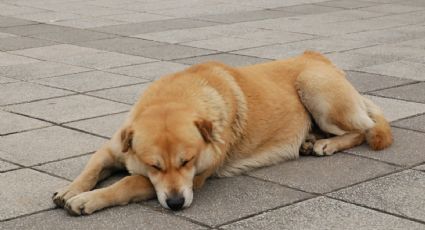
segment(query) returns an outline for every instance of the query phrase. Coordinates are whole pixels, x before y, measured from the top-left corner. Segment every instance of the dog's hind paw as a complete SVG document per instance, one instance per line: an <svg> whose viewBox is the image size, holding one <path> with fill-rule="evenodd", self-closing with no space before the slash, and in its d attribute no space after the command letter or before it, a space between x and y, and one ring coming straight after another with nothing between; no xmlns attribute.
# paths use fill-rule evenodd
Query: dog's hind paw
<svg viewBox="0 0 425 230"><path fill-rule="evenodd" d="M317 141L316 141L314 145L313 150L314 155L319 156L326 156L333 155L337 150L336 146L328 139L322 139Z"/></svg>

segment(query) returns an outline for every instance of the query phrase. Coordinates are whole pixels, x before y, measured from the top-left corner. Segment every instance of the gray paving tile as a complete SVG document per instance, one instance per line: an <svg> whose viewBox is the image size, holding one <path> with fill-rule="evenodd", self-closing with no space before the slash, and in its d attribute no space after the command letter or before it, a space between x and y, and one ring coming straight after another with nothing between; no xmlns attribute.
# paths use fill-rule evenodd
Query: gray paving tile
<svg viewBox="0 0 425 230"><path fill-rule="evenodd" d="M423 150L425 147L425 134L413 131L396 128L391 129L393 132L394 142L392 146L384 150L378 151L373 151L365 144L355 148L346 151L354 154L368 157L386 162L403 166L409 166L417 164L425 161L425 154L423 154Z"/></svg>
<svg viewBox="0 0 425 230"><path fill-rule="evenodd" d="M205 186L200 190L194 192L194 200L192 204L188 209L175 213L176 214L207 224L211 226L215 226L250 215L287 204L310 197L311 195L266 182L243 176L230 178L222 178L215 180L211 180L207 181ZM156 202L152 202L151 204L155 203L156 207L160 204Z"/></svg>
<svg viewBox="0 0 425 230"><path fill-rule="evenodd" d="M266 41L251 40L239 38L225 37L220 37L222 38L217 38L195 41L184 43L180 43L183 45L194 47L220 51L225 52L243 49L262 46L267 45L270 43Z"/></svg>
<svg viewBox="0 0 425 230"><path fill-rule="evenodd" d="M233 24L216 25L198 28L177 29L157 32L149 33L138 34L133 36L134 37L150 40L175 44L193 41L203 40L224 37L228 37L251 33L258 31L260 31L260 29L248 26L244 26L243 23L237 23Z"/></svg>
<svg viewBox="0 0 425 230"><path fill-rule="evenodd" d="M126 85L144 82L148 81L140 78L131 77L110 73L99 71L88 71L90 72L76 73L77 74L63 75L58 77L46 78L35 81L35 82L40 84L62 88L80 92L90 91L95 90Z"/></svg>
<svg viewBox="0 0 425 230"><path fill-rule="evenodd" d="M375 177L391 172L397 169L396 167L363 158L342 153L327 157L302 157L298 160L286 162L272 167L262 169L249 173L249 175L266 180L271 181L310 192L321 193L325 193L357 183Z"/></svg>
<svg viewBox="0 0 425 230"><path fill-rule="evenodd" d="M6 109L11 111L59 123L73 121L86 118L127 111L129 106L122 104L104 100L82 95L71 96L52 99L5 107Z"/></svg>
<svg viewBox="0 0 425 230"><path fill-rule="evenodd" d="M265 62L270 61L270 59L260 58L247 56L228 53L223 53L221 54L215 54L196 57L183 59L175 60L175 62L191 65L193 64L197 64L208 61L219 61L229 65L235 66L239 66L250 65Z"/></svg>
<svg viewBox="0 0 425 230"><path fill-rule="evenodd" d="M17 82L18 80L6 77L4 77L0 76L0 84L8 83ZM1 66L0 69L2 68Z"/></svg>
<svg viewBox="0 0 425 230"><path fill-rule="evenodd" d="M146 58L137 56L123 54L112 52L106 52L102 51L100 52L91 54L87 54L71 56L67 56L56 60L56 61L65 63L73 65L81 66L96 69L104 69L117 67L136 64L142 63L146 63L156 61L155 59Z"/></svg>
<svg viewBox="0 0 425 230"><path fill-rule="evenodd" d="M104 18L116 20L126 22L126 24L130 23L134 23L152 21L157 21L169 19L172 19L172 17L155 14L149 13L144 13L139 12L135 13L117 14L105 16L101 17Z"/></svg>
<svg viewBox="0 0 425 230"><path fill-rule="evenodd" d="M67 123L64 125L75 128L89 132L98 134L107 137L112 137L112 136L118 129L124 121L127 116L127 113L121 113L117 114L100 117L75 122Z"/></svg>
<svg viewBox="0 0 425 230"><path fill-rule="evenodd" d="M140 84L136 85L122 87L119 87L111 89L108 89L91 92L87 94L92 95L99 97L116 101L129 104L134 104L149 85L150 84Z"/></svg>
<svg viewBox="0 0 425 230"><path fill-rule="evenodd" d="M2 52L0 52L0 67L6 66L10 66L14 65L30 63L39 62L38 60L21 56L11 54Z"/></svg>
<svg viewBox="0 0 425 230"><path fill-rule="evenodd" d="M16 35L7 33L4 33L0 32L0 38L5 38L16 37Z"/></svg>
<svg viewBox="0 0 425 230"><path fill-rule="evenodd" d="M13 17L0 16L0 28L3 27L7 27L20 26L24 25L37 24L38 22L31 21L17 18Z"/></svg>
<svg viewBox="0 0 425 230"><path fill-rule="evenodd" d="M392 123L392 125L396 126L397 127L404 128L425 132L425 115L419 115L421 116L411 117L413 118L408 118L398 121Z"/></svg>
<svg viewBox="0 0 425 230"><path fill-rule="evenodd" d="M387 89L376 91L372 93L373 95L382 96L399 99L418 102L423 103L425 103L425 82L419 82L421 83L407 85L394 88Z"/></svg>
<svg viewBox="0 0 425 230"><path fill-rule="evenodd" d="M28 166L34 165L50 161L57 160L94 151L102 145L105 141L105 139L64 128L55 126L4 136L0 140L0 148L2 151L0 157L8 161Z"/></svg>
<svg viewBox="0 0 425 230"><path fill-rule="evenodd" d="M148 22L134 23L121 25L109 26L93 28L93 30L109 33L123 35L132 35L153 32L163 31L173 29L193 28L200 27L209 26L217 23L196 20L184 19L168 19L166 20L152 21Z"/></svg>
<svg viewBox="0 0 425 230"><path fill-rule="evenodd" d="M313 14L322 14L336 11L340 11L343 9L330 6L324 6L313 4L305 4L301 5L289 6L285 7L275 8L272 10L280 10L295 13L300 15Z"/></svg>
<svg viewBox="0 0 425 230"><path fill-rule="evenodd" d="M51 194L56 188L67 185L65 181L30 169L21 169L0 174L0 184L2 188L7 188L2 191L2 202L3 204L0 208L0 221L18 216L35 212L55 207L51 199ZM3 227L1 222L0 227Z"/></svg>
<svg viewBox="0 0 425 230"><path fill-rule="evenodd" d="M50 41L44 40L25 37L11 37L7 38L4 38L0 39L0 50L3 51L9 51L23 49L37 47L47 46L57 44L57 43Z"/></svg>
<svg viewBox="0 0 425 230"><path fill-rule="evenodd" d="M425 38L416 38L418 39L414 39L401 42L397 43L395 44L399 46L415 47L425 49Z"/></svg>
<svg viewBox="0 0 425 230"><path fill-rule="evenodd" d="M374 43L374 42L382 44L386 44L395 43L395 45L400 45L400 43L404 41L409 40L420 38L425 36L425 32L424 29L419 27L415 25L416 26L405 26L401 27L384 29L368 31L359 32L342 35L340 38L343 39L358 40L366 42Z"/></svg>
<svg viewBox="0 0 425 230"><path fill-rule="evenodd" d="M415 169L423 171L425 171L425 164L423 164L414 168Z"/></svg>
<svg viewBox="0 0 425 230"><path fill-rule="evenodd" d="M157 59L162 60L169 60L185 58L210 54L217 53L217 51L197 48L186 46L170 44L171 45L165 45L149 47L145 47L144 49L139 50L139 52L134 55L139 55L145 57Z"/></svg>
<svg viewBox="0 0 425 230"><path fill-rule="evenodd" d="M88 47L104 50L116 52L129 54L138 55L143 52L143 50L147 47L163 45L165 43L162 43L151 41L135 38L120 37L120 38L105 39L101 40L78 43L78 45Z"/></svg>
<svg viewBox="0 0 425 230"><path fill-rule="evenodd" d="M367 92L395 86L415 82L411 80L393 77L374 74L362 72L352 71L346 71L346 77L355 88L360 92Z"/></svg>
<svg viewBox="0 0 425 230"><path fill-rule="evenodd" d="M425 221L425 200L423 199L423 191L425 191L425 173L423 172L411 170L407 170L402 172L360 184L331 194L331 196L366 206L374 208L403 216Z"/></svg>
<svg viewBox="0 0 425 230"><path fill-rule="evenodd" d="M13 133L25 130L33 129L43 127L50 126L50 124L45 122L34 119L19 115L3 111L0 111L0 135L8 134L9 133Z"/></svg>
<svg viewBox="0 0 425 230"><path fill-rule="evenodd" d="M425 105L420 103L410 102L393 99L384 98L375 96L366 96L370 99L383 110L385 116L389 121L393 121L401 119L418 114L424 113L425 111Z"/></svg>
<svg viewBox="0 0 425 230"><path fill-rule="evenodd" d="M341 53L332 53L325 55L334 63L340 68L344 69L345 70L349 70L356 69L364 67L369 66L385 63L396 61L397 59L388 56L372 55L367 55L348 52L345 52Z"/></svg>
<svg viewBox="0 0 425 230"><path fill-rule="evenodd" d="M28 14L19 15L19 17L30 20L44 23L48 23L54 21L58 21L76 18L82 17L79 15L66 12L48 11L45 12L43 12Z"/></svg>
<svg viewBox="0 0 425 230"><path fill-rule="evenodd" d="M16 169L21 167L18 166L13 164L0 160L0 172L4 172L6 171Z"/></svg>
<svg viewBox="0 0 425 230"><path fill-rule="evenodd" d="M315 38L315 36L311 35L296 33L284 31L270 30L260 30L262 31L258 31L247 33L235 35L233 36L236 37L251 40L266 42L270 44L278 43L281 44L297 41L307 40Z"/></svg>
<svg viewBox="0 0 425 230"><path fill-rule="evenodd" d="M33 25L13 26L15 27L0 28L0 31L18 35L22 35L25 36L38 34L53 33L58 33L66 31L72 30L72 28L61 26L46 24L38 24L38 22L32 22Z"/></svg>
<svg viewBox="0 0 425 230"><path fill-rule="evenodd" d="M188 221L169 215L159 212L152 211L152 210L136 204L108 209L86 217L73 217L68 215L64 210L58 209L45 212L2 223L0 225L6 229L31 229L36 230L40 229L53 230L58 228L71 230L76 229L85 229L91 226L90 228L109 229L113 230L118 229L131 229L135 228L140 229L179 229L183 230L198 229L206 229Z"/></svg>
<svg viewBox="0 0 425 230"><path fill-rule="evenodd" d="M321 39L309 40L291 43L267 46L255 48L247 49L239 51L231 52L233 53L246 55L264 58L276 59L280 59L287 58L302 54L306 50L313 50L324 53L348 50L352 49L367 46L371 44L366 44L361 41L347 40L342 41L336 38L325 38Z"/></svg>
<svg viewBox="0 0 425 230"><path fill-rule="evenodd" d="M153 80L157 79L165 75L177 72L186 68L188 66L183 64L172 62L162 61L157 62L143 64L127 66L105 70L105 71L137 77L141 77L146 79Z"/></svg>
<svg viewBox="0 0 425 230"><path fill-rule="evenodd" d="M345 229L349 230L368 229L379 229L383 230L390 229L396 229L400 230L407 229L423 229L424 225L411 221L350 204L343 202L323 197L319 197L269 212L264 213L257 216L222 227L224 229L277 229Z"/></svg>
<svg viewBox="0 0 425 230"><path fill-rule="evenodd" d="M323 6L335 7L347 9L355 9L372 6L374 5L378 5L379 4L375 2L361 1L342 0L337 0L335 1L327 1L315 3L315 4Z"/></svg>
<svg viewBox="0 0 425 230"><path fill-rule="evenodd" d="M53 162L34 167L36 169L56 175L67 179L71 181L75 179L82 171L83 170L92 154L88 154L90 155L86 155L58 161Z"/></svg>
<svg viewBox="0 0 425 230"><path fill-rule="evenodd" d="M400 61L371 66L359 69L359 70L367 72L380 74L385 75L414 80L425 81L425 76L422 74L425 70L425 63L420 63L408 61Z"/></svg>
<svg viewBox="0 0 425 230"><path fill-rule="evenodd" d="M298 15L296 13L281 11L267 10L266 8L266 10L244 11L235 12L220 14L204 15L196 17L196 19L215 22L222 23L233 23L259 20L276 18L289 17L296 15Z"/></svg>
<svg viewBox="0 0 425 230"><path fill-rule="evenodd" d="M61 96L69 94L72 94L72 92L62 90L25 82L16 82L14 83L0 84L0 105L12 104L19 103L41 99L54 97Z"/></svg>
<svg viewBox="0 0 425 230"><path fill-rule="evenodd" d="M424 56L424 49L420 49L411 47L400 46L389 44L385 44L383 45L379 45L372 47L361 48L350 51L348 52L350 52L369 55L374 55L387 56L390 58L399 59L397 60L404 59L411 57L417 57Z"/></svg>
<svg viewBox="0 0 425 230"><path fill-rule="evenodd" d="M89 69L81 67L74 66L58 63L46 61L36 61L38 62L8 66L0 66L0 76L22 80L27 80L52 77L63 75L88 71Z"/></svg>
<svg viewBox="0 0 425 230"><path fill-rule="evenodd" d="M49 33L40 33L30 36L37 38L54 41L59 42L67 43L71 43L87 41L116 37L116 35L86 30L79 29L76 29L72 30L68 30L59 32Z"/></svg>
<svg viewBox="0 0 425 230"><path fill-rule="evenodd" d="M126 24L129 22L115 20L106 18L102 18L103 16L101 17L87 17L72 19L53 22L52 23L52 24L64 26L81 29L90 29L96 27L108 26L115 25ZM114 16L116 15L112 15L110 16Z"/></svg>
<svg viewBox="0 0 425 230"><path fill-rule="evenodd" d="M61 45L57 45L35 48L25 49L21 50L13 51L11 53L20 55L30 57L46 60L51 60L53 61L57 59L63 58L64 54L68 56L83 55L98 53L100 51L99 50L83 47L73 45L65 44L59 44Z"/></svg>
<svg viewBox="0 0 425 230"><path fill-rule="evenodd" d="M381 5L372 6L364 8L362 8L362 10L376 12L395 13L404 13L408 12L425 10L425 8L416 6L409 6L397 4L379 4Z"/></svg>

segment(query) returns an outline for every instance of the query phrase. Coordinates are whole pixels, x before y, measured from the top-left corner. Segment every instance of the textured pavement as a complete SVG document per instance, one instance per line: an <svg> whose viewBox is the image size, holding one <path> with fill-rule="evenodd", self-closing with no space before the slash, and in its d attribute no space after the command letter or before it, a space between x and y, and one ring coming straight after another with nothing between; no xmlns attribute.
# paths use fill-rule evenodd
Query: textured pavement
<svg viewBox="0 0 425 230"><path fill-rule="evenodd" d="M0 229L317 229L425 229L425 0L258 0L230 1L218 0L0 0ZM381 106L393 127L395 143L391 148L375 153L365 145L328 157L307 157L250 172L239 177L209 180L202 190L196 192L193 205L188 209L175 213L162 209L156 200L107 209L85 217L72 217L52 205L51 196L54 190L67 184L81 171L90 156L117 128L141 92L154 80L163 75L206 60L218 60L233 65L245 65L298 55L308 48L324 53L348 73L348 78L359 91Z"/></svg>

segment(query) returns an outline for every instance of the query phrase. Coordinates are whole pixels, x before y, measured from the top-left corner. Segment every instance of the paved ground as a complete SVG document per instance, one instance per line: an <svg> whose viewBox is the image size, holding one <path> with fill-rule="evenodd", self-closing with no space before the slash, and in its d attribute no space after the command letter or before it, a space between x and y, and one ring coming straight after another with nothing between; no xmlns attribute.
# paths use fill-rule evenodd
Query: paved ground
<svg viewBox="0 0 425 230"><path fill-rule="evenodd" d="M425 0L266 0L227 1L223 0L119 0L0 0L0 229L173 229L212 228L235 229L425 229ZM381 106L394 127L395 144L389 149L379 152L371 152L366 145L325 158L308 157L255 171L239 177L209 181L204 189L196 193L193 206L187 210L174 213L164 210L154 201L107 209L88 217L70 217L63 210L55 209L50 197L54 189L65 185L75 177L94 150L111 135L138 96L151 81L166 73L179 70L193 63L214 59L238 66L297 55L306 49L314 49L325 53L348 73L349 78L358 90Z"/></svg>

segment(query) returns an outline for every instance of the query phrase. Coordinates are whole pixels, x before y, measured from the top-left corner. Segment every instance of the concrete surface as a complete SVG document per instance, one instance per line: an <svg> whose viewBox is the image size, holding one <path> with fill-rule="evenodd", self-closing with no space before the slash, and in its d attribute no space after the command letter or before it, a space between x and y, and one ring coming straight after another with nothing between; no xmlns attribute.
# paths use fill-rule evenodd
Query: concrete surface
<svg viewBox="0 0 425 230"><path fill-rule="evenodd" d="M246 0L242 1L206 0L0 0L0 229L250 229L425 229L424 179L425 172L425 0ZM54 190L70 182L80 171L89 157L115 130L138 97L152 81L164 75L203 61L216 60L233 65L247 65L300 54L306 49L322 51L347 73L348 78L359 91L377 103L392 122L395 142L391 148L378 152L371 151L364 145L327 158L304 157L299 160L257 170L235 178L210 180L202 190L195 192L195 201L189 209L175 213L162 209L155 200L104 210L87 217L71 217L62 210L54 208L50 198ZM109 184L124 175L120 174L102 184Z"/></svg>

